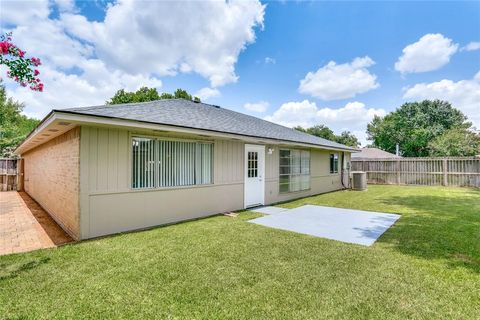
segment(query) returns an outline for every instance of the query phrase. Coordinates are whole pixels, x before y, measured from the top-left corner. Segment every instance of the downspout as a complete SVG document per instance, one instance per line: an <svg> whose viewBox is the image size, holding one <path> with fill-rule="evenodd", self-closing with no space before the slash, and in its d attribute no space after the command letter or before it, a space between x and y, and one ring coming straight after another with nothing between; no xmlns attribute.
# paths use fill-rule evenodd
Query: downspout
<svg viewBox="0 0 480 320"><path fill-rule="evenodd" d="M349 188L348 184L347 186L345 186L344 179L346 169L345 162L345 152L342 152L341 161L342 165L341 172L341 182L344 189L348 189Z"/></svg>

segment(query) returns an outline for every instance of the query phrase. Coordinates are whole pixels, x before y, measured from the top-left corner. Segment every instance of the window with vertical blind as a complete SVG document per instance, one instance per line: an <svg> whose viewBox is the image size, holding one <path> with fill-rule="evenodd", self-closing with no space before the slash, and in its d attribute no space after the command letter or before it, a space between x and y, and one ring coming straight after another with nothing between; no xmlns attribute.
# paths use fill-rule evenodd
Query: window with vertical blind
<svg viewBox="0 0 480 320"><path fill-rule="evenodd" d="M132 138L132 188L136 189L147 188L156 188L212 184L213 182L213 144L204 142L180 141L166 140L138 137Z"/></svg>
<svg viewBox="0 0 480 320"><path fill-rule="evenodd" d="M142 138L134 138L132 143L133 161L132 175L133 177L133 188L151 188L155 186L155 172L156 160L155 147L156 141L152 139Z"/></svg>
<svg viewBox="0 0 480 320"><path fill-rule="evenodd" d="M310 152L303 150L288 150L282 149L279 154L280 158L279 177L279 190L281 193L292 192L310 189Z"/></svg>

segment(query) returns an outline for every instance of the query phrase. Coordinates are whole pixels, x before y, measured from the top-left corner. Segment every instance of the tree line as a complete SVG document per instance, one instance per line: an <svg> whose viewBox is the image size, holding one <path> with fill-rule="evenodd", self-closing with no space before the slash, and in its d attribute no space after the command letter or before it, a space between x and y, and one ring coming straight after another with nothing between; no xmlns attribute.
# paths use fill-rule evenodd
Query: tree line
<svg viewBox="0 0 480 320"><path fill-rule="evenodd" d="M460 110L456 109L447 101L435 100L425 100L420 102L405 103L399 108L383 117L376 116L367 126L367 135L373 146L378 147L386 151L394 153L398 142L402 155L406 157L451 156L472 156L480 154L480 135Z"/></svg>
<svg viewBox="0 0 480 320"><path fill-rule="evenodd" d="M405 157L454 156L472 156L480 154L480 135L461 111L455 108L448 101L434 100L423 100L425 101L405 103L384 117L375 116L367 126L367 139L371 141L370 145L395 154L397 142L400 146L401 154ZM0 157L6 157L11 156L14 149L40 121L23 115L24 104L7 97L5 87L0 82ZM199 98L193 96L183 89L178 89L172 93L163 93L159 94L155 88L143 87L133 92L118 90L106 103L113 106L117 104L143 102L156 100L181 98L200 102ZM309 128L295 127L294 129L346 145L356 147L360 145L357 137L351 131L344 131L337 135L323 123Z"/></svg>
<svg viewBox="0 0 480 320"><path fill-rule="evenodd" d="M402 157L431 157L454 156L474 156L480 154L480 135L461 111L455 108L448 101L434 100L423 100L425 101L405 103L384 117L375 116L367 126L367 139L371 141L370 145L391 153L395 153L397 144L399 145ZM297 130L350 146L356 147L359 145L358 140L351 132L345 131L336 136L331 129L324 125L317 125L310 128L295 127Z"/></svg>
<svg viewBox="0 0 480 320"><path fill-rule="evenodd" d="M39 120L25 116L21 113L24 108L24 104L7 97L5 88L0 82L0 157L13 157L13 151L18 144L38 125Z"/></svg>
<svg viewBox="0 0 480 320"><path fill-rule="evenodd" d="M141 88L134 92L129 92L122 89L117 91L106 103L110 105L130 103L147 102L156 100L171 99L184 99L193 101L197 102L201 102L200 98L193 96L186 91L180 88L173 93L166 93L166 92L159 94L156 88L141 87Z"/></svg>
<svg viewBox="0 0 480 320"><path fill-rule="evenodd" d="M300 126L293 127L295 128L293 129L303 132L319 137L332 141L337 142L344 145L352 147L359 147L360 143L355 135L349 131L343 131L340 135L336 135L332 130L325 125L321 124L322 125L316 125L312 127L308 128L304 128Z"/></svg>

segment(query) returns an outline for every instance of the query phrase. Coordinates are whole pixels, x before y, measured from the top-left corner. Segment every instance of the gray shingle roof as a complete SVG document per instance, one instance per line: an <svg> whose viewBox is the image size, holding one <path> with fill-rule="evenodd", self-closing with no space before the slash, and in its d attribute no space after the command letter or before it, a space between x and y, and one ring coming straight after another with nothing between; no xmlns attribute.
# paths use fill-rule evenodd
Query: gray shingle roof
<svg viewBox="0 0 480 320"><path fill-rule="evenodd" d="M397 158L402 158L402 157L385 151L377 148L369 147L363 147L359 153L352 154L352 158L357 159L378 159Z"/></svg>
<svg viewBox="0 0 480 320"><path fill-rule="evenodd" d="M268 138L293 142L297 142L321 146L350 150L354 149L338 143L304 133L251 116L220 107L202 103L197 103L182 99L168 99L149 102L114 105L108 105L63 109L56 109L55 112L65 112L77 114L132 120L151 123L207 130L261 138Z"/></svg>

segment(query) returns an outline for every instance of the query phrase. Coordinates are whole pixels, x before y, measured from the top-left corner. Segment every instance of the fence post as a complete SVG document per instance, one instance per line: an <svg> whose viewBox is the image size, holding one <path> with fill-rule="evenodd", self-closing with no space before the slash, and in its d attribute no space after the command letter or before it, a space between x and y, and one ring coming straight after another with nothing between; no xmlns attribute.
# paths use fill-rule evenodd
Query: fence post
<svg viewBox="0 0 480 320"><path fill-rule="evenodd" d="M400 160L397 160L396 163L396 184L399 185L400 183Z"/></svg>
<svg viewBox="0 0 480 320"><path fill-rule="evenodd" d="M447 165L447 159L443 159L443 184L444 186L448 186L448 182Z"/></svg>
<svg viewBox="0 0 480 320"><path fill-rule="evenodd" d="M17 160L17 173L16 177L17 181L17 191L23 191L24 181L24 163L23 158Z"/></svg>

